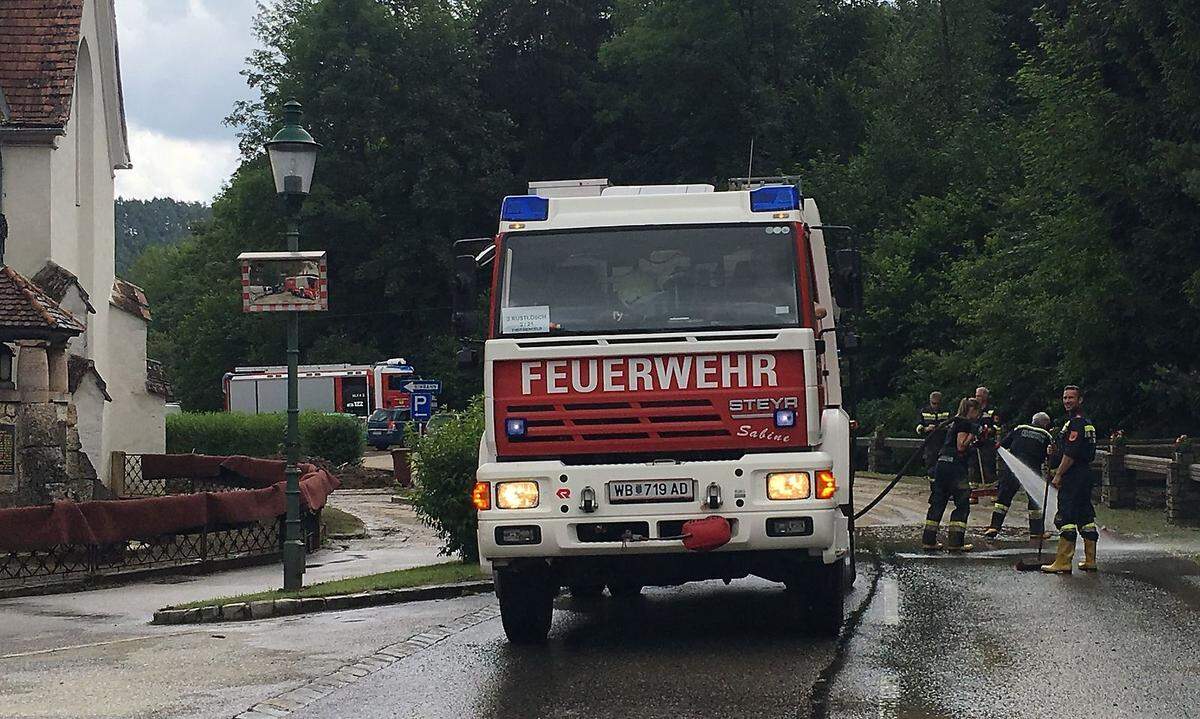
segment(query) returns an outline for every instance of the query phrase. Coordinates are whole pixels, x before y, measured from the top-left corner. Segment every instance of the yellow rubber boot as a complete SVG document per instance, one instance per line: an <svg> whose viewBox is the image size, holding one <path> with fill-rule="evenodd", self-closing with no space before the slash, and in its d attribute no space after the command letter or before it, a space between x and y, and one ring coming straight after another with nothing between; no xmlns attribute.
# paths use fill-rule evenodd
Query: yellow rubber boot
<svg viewBox="0 0 1200 719"><path fill-rule="evenodd" d="M1051 564L1041 566L1041 571L1045 573L1072 573L1072 562L1075 549L1075 540L1065 538L1060 536L1058 542L1057 550L1054 562Z"/></svg>
<svg viewBox="0 0 1200 719"><path fill-rule="evenodd" d="M1078 567L1082 570L1087 571L1097 571L1096 554L1097 540L1088 539L1084 538L1084 560L1078 563Z"/></svg>

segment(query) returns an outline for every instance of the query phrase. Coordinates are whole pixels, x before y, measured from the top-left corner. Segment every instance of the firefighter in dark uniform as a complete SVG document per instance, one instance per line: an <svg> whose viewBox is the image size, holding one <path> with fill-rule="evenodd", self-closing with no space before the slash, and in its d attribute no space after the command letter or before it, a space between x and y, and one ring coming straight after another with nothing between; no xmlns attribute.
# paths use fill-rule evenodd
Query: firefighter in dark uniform
<svg viewBox="0 0 1200 719"><path fill-rule="evenodd" d="M1040 567L1045 573L1071 573L1077 534L1084 538L1085 559L1077 565L1084 571L1096 571L1096 547L1098 535L1091 495L1095 477L1090 465L1096 455L1096 430L1091 421L1085 417L1082 409L1083 393L1076 385L1069 385L1063 389L1062 401L1068 417L1060 432L1055 453L1058 459L1052 483L1059 491L1059 510L1054 522L1061 532L1054 563Z"/></svg>
<svg viewBox="0 0 1200 719"><path fill-rule="evenodd" d="M968 475L971 488L993 485L996 481L996 465L997 461L996 444L999 438L1001 419L999 412L990 403L990 393L987 387L980 386L976 389L975 398L979 404L980 415L978 423L979 427L979 442L969 458Z"/></svg>
<svg viewBox="0 0 1200 719"><path fill-rule="evenodd" d="M1041 469L1045 461L1048 448L1054 439L1048 429L1051 423L1050 416L1042 411L1034 415L1030 424L1019 425L1008 432L1000 442L1000 446L1010 450L1019 461L1037 472L1039 477L1043 476ZM1000 476L997 496L989 528L984 531L984 537L993 538L998 535L1014 497L1021 488L1021 484L1011 472L1005 472ZM1043 539L1044 529L1044 514L1031 494L1028 498L1029 533L1031 540Z"/></svg>
<svg viewBox="0 0 1200 719"><path fill-rule="evenodd" d="M932 479L939 454L945 441L946 429L943 425L947 424L951 417L950 411L944 408L942 401L942 392L934 391L929 396L929 404L921 409L916 429L918 436L924 438L923 455L928 475Z"/></svg>
<svg viewBox="0 0 1200 719"><path fill-rule="evenodd" d="M953 499L955 507L950 516L947 549L951 551L968 551L974 547L965 543L966 526L970 510L970 491L966 483L966 465L970 451L978 436L979 404L974 398L964 398L960 403L956 417L948 431L938 459L929 499L929 507L922 537L922 548L932 550L943 547L937 541L938 528L948 502Z"/></svg>

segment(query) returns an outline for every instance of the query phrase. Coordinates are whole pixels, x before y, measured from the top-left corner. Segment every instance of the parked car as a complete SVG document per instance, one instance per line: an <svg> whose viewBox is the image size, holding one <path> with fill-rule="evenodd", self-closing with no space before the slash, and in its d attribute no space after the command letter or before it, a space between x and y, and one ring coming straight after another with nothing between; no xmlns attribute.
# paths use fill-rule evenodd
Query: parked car
<svg viewBox="0 0 1200 719"><path fill-rule="evenodd" d="M456 418L456 413L448 411L436 412L428 421L425 428L426 433L432 432Z"/></svg>
<svg viewBox="0 0 1200 719"><path fill-rule="evenodd" d="M379 450L384 450L393 445L404 445L404 437L405 427L409 419L409 411L405 409L394 408L384 409L376 409L367 419L367 443Z"/></svg>

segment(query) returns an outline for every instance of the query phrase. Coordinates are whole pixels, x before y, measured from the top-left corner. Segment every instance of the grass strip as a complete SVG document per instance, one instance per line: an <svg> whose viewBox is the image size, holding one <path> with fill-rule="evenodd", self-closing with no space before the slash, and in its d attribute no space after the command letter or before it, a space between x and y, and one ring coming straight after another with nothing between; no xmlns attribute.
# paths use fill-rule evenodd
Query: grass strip
<svg viewBox="0 0 1200 719"><path fill-rule="evenodd" d="M290 598L323 597L384 589L396 589L486 579L478 564L466 564L458 561L392 571L314 584L292 592L274 590L201 600L170 606L165 609L184 609L207 606L275 599Z"/></svg>

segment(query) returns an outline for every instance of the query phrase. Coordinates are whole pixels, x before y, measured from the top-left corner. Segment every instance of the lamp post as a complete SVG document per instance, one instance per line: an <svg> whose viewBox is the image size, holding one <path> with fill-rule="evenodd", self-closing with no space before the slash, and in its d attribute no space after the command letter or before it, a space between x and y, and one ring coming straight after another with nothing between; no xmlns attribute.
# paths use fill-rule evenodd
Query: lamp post
<svg viewBox="0 0 1200 719"><path fill-rule="evenodd" d="M266 145L277 191L282 199L286 215L287 248L289 252L299 252L299 213L303 202L310 190L317 152L320 146L301 125L302 111L300 103L292 99L284 105L284 125ZM298 393L299 315L294 311L287 313L288 402L286 440L286 527L283 554L285 591L302 588L305 562L305 547L301 523L299 483Z"/></svg>

